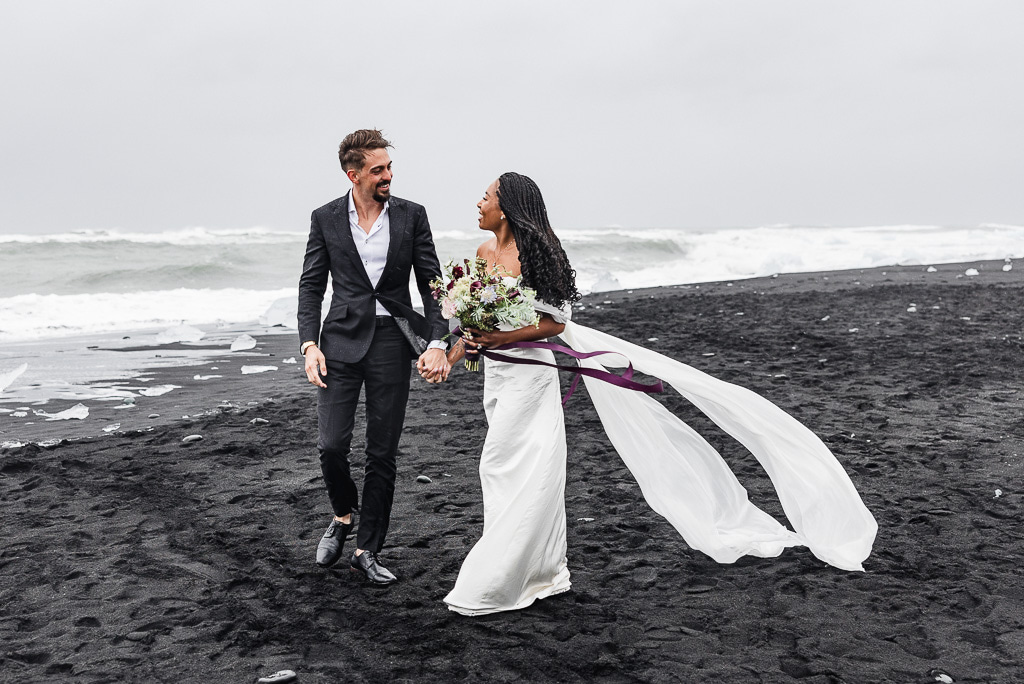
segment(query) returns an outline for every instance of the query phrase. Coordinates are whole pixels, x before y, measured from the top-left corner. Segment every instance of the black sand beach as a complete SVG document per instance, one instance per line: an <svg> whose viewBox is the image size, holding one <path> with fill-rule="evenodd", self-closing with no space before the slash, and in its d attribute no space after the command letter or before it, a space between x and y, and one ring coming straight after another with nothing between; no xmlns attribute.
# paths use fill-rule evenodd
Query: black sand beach
<svg viewBox="0 0 1024 684"><path fill-rule="evenodd" d="M1002 261L942 266L930 274L921 265L588 295L574 320L652 348L767 397L812 428L838 456L880 524L865 574L840 571L795 548L774 559L747 558L726 566L688 548L671 526L647 507L638 487L609 444L582 386L567 406L569 561L574 590L518 612L470 619L449 612L442 602L483 522L476 462L486 429L480 404L482 376L458 370L449 384L435 388L415 377L403 440L391 537L382 556L402 581L386 590L364 585L347 569L318 570L313 549L330 516L315 451L314 395L297 365L280 365L277 372L194 381L209 366L161 370L152 382L182 386L164 396L140 398L131 411L90 404L92 427L118 421L123 427L110 435L0 449L3 540L0 556L0 680L15 682L245 682L284 668L296 670L299 682L465 681L580 682L934 682L944 672L955 682L1016 682L1024 676L1024 267L1002 272ZM768 478L753 459L677 395L668 391L660 399L719 447L757 504L784 520ZM77 436L84 427L71 421L22 426L3 415L3 439L36 442ZM259 351L279 359L296 356L296 337L261 337Z"/></svg>

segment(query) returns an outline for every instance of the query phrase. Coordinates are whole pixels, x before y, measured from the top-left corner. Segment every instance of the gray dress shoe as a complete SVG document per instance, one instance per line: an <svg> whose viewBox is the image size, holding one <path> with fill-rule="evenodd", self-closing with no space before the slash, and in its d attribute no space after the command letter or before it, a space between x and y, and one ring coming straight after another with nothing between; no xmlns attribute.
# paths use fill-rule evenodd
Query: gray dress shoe
<svg viewBox="0 0 1024 684"><path fill-rule="evenodd" d="M318 566L326 568L335 564L341 557L345 541L355 527L357 514L353 511L350 523L346 524L333 518L318 545L316 555L316 562Z"/></svg>
<svg viewBox="0 0 1024 684"><path fill-rule="evenodd" d="M398 578L380 563L376 553L365 551L360 555L353 554L350 563L352 568L365 576L367 580L376 585L388 585L396 581Z"/></svg>

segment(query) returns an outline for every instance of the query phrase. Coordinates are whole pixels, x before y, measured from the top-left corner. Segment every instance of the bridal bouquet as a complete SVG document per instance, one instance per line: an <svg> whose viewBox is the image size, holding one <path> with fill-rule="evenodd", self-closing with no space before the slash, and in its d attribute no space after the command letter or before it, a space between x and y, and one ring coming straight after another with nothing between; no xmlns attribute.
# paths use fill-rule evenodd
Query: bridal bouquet
<svg viewBox="0 0 1024 684"><path fill-rule="evenodd" d="M473 328L485 331L498 330L512 330L539 323L539 316L534 308L536 294L534 290L522 286L520 277L501 275L498 269L487 271L487 260L478 257L473 260L465 259L460 265L451 260L445 264L443 277L430 282L434 299L438 301L445 319L457 318L462 328ZM474 372L479 369L479 352L466 348L465 367Z"/></svg>

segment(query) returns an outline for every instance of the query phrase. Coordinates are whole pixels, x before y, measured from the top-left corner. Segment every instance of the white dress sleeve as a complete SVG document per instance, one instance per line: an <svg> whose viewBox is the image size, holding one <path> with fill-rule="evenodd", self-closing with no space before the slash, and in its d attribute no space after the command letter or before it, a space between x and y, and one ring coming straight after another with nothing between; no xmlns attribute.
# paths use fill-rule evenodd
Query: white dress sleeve
<svg viewBox="0 0 1024 684"><path fill-rule="evenodd" d="M562 307L555 307L546 303L541 300L535 300L534 309L539 313L545 313L551 316L553 320L557 323L563 324L568 323L571 319L571 304L568 302L564 303Z"/></svg>

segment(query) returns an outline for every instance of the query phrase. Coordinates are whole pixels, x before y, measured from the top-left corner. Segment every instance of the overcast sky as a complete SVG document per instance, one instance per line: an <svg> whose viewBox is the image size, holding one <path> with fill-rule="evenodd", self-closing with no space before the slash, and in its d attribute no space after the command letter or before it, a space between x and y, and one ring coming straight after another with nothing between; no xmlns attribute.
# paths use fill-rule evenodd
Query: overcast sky
<svg viewBox="0 0 1024 684"><path fill-rule="evenodd" d="M913 1L601 1L333 2L21 0L0 8L0 181L0 233L117 228L141 232L185 227L307 229L310 211L348 190L335 153L340 139L355 128L380 127L395 145L393 193L425 204L435 229L475 227L475 202L500 172L514 169L538 180L557 227L706 227L775 224L846 225L1024 223L1024 1Z"/></svg>

